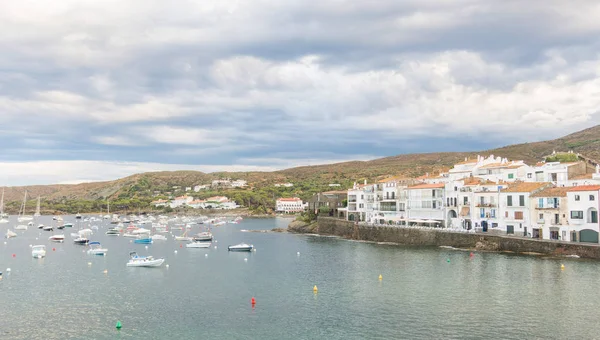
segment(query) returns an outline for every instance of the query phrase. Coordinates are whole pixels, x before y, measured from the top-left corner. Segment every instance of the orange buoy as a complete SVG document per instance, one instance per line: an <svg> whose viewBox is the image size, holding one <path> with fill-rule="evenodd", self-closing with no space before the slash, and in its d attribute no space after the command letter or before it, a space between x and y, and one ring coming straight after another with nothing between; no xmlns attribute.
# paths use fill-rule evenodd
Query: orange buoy
<svg viewBox="0 0 600 340"><path fill-rule="evenodd" d="M16 256L16 254L13 253L12 256L14 259Z"/></svg>
<svg viewBox="0 0 600 340"><path fill-rule="evenodd" d="M182 248L182 245L180 243L180 248Z"/></svg>
<svg viewBox="0 0 600 340"><path fill-rule="evenodd" d="M54 251L57 249L53 248L51 249Z"/></svg>
<svg viewBox="0 0 600 340"><path fill-rule="evenodd" d="M252 297L251 300L251 304L254 305L256 304L256 301L254 297Z"/></svg>
<svg viewBox="0 0 600 340"><path fill-rule="evenodd" d="M474 256L473 251L472 253L471 251L469 256L472 257Z"/></svg>

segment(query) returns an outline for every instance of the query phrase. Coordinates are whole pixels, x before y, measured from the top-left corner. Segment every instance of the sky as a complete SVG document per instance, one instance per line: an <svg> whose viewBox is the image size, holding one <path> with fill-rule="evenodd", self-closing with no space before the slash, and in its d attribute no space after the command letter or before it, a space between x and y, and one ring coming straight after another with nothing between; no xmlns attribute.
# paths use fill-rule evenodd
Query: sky
<svg viewBox="0 0 600 340"><path fill-rule="evenodd" d="M0 185L67 183L115 179L139 172L161 170L239 171L270 170L351 160L365 160L405 153L449 151L473 151L528 141L551 139L600 123L600 4L596 1L437 0L307 1L296 0L244 1L83 0L29 1L0 1Z"/></svg>

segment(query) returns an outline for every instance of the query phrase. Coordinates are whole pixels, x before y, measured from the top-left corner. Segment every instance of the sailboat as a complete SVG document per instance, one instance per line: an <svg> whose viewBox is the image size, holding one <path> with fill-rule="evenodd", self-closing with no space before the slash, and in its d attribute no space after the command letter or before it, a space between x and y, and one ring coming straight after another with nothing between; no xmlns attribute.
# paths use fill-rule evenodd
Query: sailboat
<svg viewBox="0 0 600 340"><path fill-rule="evenodd" d="M4 224L9 222L7 213L4 213L4 190L3 188L2 195L0 202L0 223Z"/></svg>
<svg viewBox="0 0 600 340"><path fill-rule="evenodd" d="M32 218L34 217L25 215L26 204L27 198L27 191L25 191L24 198L18 218L18 222L30 221L34 219Z"/></svg>
<svg viewBox="0 0 600 340"><path fill-rule="evenodd" d="M105 219L109 219L111 218L110 211L110 203L107 199L107 214L102 217Z"/></svg>
<svg viewBox="0 0 600 340"><path fill-rule="evenodd" d="M38 196L36 210L34 214L34 217L38 217L41 216L40 205L40 196Z"/></svg>

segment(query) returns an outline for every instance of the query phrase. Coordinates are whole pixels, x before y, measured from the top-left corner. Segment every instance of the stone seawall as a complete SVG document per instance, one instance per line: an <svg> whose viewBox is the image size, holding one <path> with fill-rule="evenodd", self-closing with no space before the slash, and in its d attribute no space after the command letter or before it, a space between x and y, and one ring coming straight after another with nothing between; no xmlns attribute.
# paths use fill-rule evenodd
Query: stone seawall
<svg viewBox="0 0 600 340"><path fill-rule="evenodd" d="M319 217L315 230L316 234L338 236L349 239L377 242L389 242L407 245L430 246L447 246L489 251L500 251L520 253L536 253L555 256L576 255L583 258L600 259L600 246L595 244L571 243L506 236L491 235L478 233L471 234L431 230L394 227L375 227L355 224L344 220L324 217Z"/></svg>

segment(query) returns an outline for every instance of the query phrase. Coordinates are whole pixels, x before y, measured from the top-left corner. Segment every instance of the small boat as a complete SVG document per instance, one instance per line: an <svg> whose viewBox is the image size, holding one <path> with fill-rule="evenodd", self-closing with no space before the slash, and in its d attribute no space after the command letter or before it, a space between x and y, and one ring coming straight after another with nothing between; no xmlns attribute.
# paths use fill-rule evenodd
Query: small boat
<svg viewBox="0 0 600 340"><path fill-rule="evenodd" d="M163 235L157 234L153 235L152 234L151 238L153 241L156 240L167 240L167 237Z"/></svg>
<svg viewBox="0 0 600 340"><path fill-rule="evenodd" d="M62 226L65 228L69 228L73 227L73 223L66 223Z"/></svg>
<svg viewBox="0 0 600 340"><path fill-rule="evenodd" d="M138 235L130 233L125 233L124 232L123 237L138 238Z"/></svg>
<svg viewBox="0 0 600 340"><path fill-rule="evenodd" d="M44 227L43 223L42 225L41 223L40 226L39 224L37 228L39 229L43 229Z"/></svg>
<svg viewBox="0 0 600 340"><path fill-rule="evenodd" d="M201 232L193 237L193 240L196 241L212 241L213 237L212 233L208 232Z"/></svg>
<svg viewBox="0 0 600 340"><path fill-rule="evenodd" d="M10 230L7 230L5 237L8 238L16 237L17 235L16 233Z"/></svg>
<svg viewBox="0 0 600 340"><path fill-rule="evenodd" d="M106 232L105 234L107 235L118 236L120 234L120 230L116 228L109 228Z"/></svg>
<svg viewBox="0 0 600 340"><path fill-rule="evenodd" d="M107 249L105 248L101 248L101 246L100 242L89 242L90 249L87 252L88 254L93 255L99 255L101 256L106 255L107 251Z"/></svg>
<svg viewBox="0 0 600 340"><path fill-rule="evenodd" d="M245 251L249 252L253 250L254 249L253 245L249 245L244 243L241 243L237 245L229 246L228 249L230 251Z"/></svg>
<svg viewBox="0 0 600 340"><path fill-rule="evenodd" d="M75 244L86 245L89 243L89 239L85 237L81 236L80 236L74 240L74 242Z"/></svg>
<svg viewBox="0 0 600 340"><path fill-rule="evenodd" d="M143 228L139 228L132 231L130 232L135 235L145 234L149 234L151 231L147 229Z"/></svg>
<svg viewBox="0 0 600 340"><path fill-rule="evenodd" d="M78 213L77 213L75 217L77 219L82 219L82 215Z"/></svg>
<svg viewBox="0 0 600 340"><path fill-rule="evenodd" d="M139 238L135 240L134 239L134 243L139 244L151 244L152 242L152 238Z"/></svg>
<svg viewBox="0 0 600 340"><path fill-rule="evenodd" d="M92 235L93 233L93 231L91 229L87 228L85 229L81 229L83 230L78 231L79 235L85 236Z"/></svg>
<svg viewBox="0 0 600 340"><path fill-rule="evenodd" d="M45 245L34 245L32 248L32 254L33 258L42 258L46 256L46 249Z"/></svg>
<svg viewBox="0 0 600 340"><path fill-rule="evenodd" d="M50 241L55 242L64 242L65 236L61 234L59 235L54 235L50 237L49 238Z"/></svg>
<svg viewBox="0 0 600 340"><path fill-rule="evenodd" d="M53 231L53 227L51 226L44 226L43 229L45 231Z"/></svg>
<svg viewBox="0 0 600 340"><path fill-rule="evenodd" d="M151 256L138 256L136 252L130 252L130 259L126 266L131 267L157 267L161 266L164 262L164 258L155 259Z"/></svg>
<svg viewBox="0 0 600 340"><path fill-rule="evenodd" d="M211 242L203 242L197 241L193 241L191 242L186 244L186 248L208 248L211 246Z"/></svg>
<svg viewBox="0 0 600 340"><path fill-rule="evenodd" d="M13 228L16 230L26 230L28 229L27 225L18 225Z"/></svg>
<svg viewBox="0 0 600 340"><path fill-rule="evenodd" d="M65 228L65 226L64 225L60 225L56 227L58 228L57 229L61 230Z"/></svg>
<svg viewBox="0 0 600 340"><path fill-rule="evenodd" d="M71 233L70 236L76 238L77 238L81 235L78 233Z"/></svg>

